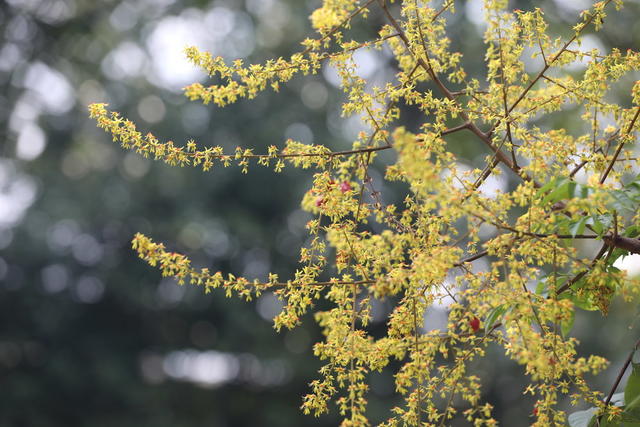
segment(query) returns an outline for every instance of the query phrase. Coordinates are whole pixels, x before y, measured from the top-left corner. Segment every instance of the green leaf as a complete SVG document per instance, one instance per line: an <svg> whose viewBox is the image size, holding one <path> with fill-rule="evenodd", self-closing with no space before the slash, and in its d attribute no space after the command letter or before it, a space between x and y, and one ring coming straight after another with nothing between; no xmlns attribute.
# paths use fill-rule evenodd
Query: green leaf
<svg viewBox="0 0 640 427"><path fill-rule="evenodd" d="M632 225L628 227L627 228L623 234L626 237L634 238L640 235L640 226L636 225Z"/></svg>
<svg viewBox="0 0 640 427"><path fill-rule="evenodd" d="M536 194L536 198L539 199L545 194L549 191L558 186L564 180L557 178L553 178L540 188Z"/></svg>
<svg viewBox="0 0 640 427"><path fill-rule="evenodd" d="M607 214L598 215L594 215L590 216L591 220L586 223L592 225L593 230L600 236L607 232L613 223L613 219L612 215L607 213Z"/></svg>
<svg viewBox="0 0 640 427"><path fill-rule="evenodd" d="M576 295L575 293L571 293L568 297L576 306L584 310L589 311L595 311L599 309L593 302L589 295L590 294L584 294L580 296ZM582 286L584 286L584 277L582 279L575 283L572 288L574 289L578 289Z"/></svg>
<svg viewBox="0 0 640 427"><path fill-rule="evenodd" d="M617 190L610 193L613 197L614 201L609 204L610 207L618 211L627 211L634 212L636 204L636 201L633 200L625 190Z"/></svg>
<svg viewBox="0 0 640 427"><path fill-rule="evenodd" d="M632 371L627 381L624 392L624 399L626 403L626 410L629 410L639 406L640 404L640 363L632 363Z"/></svg>
<svg viewBox="0 0 640 427"><path fill-rule="evenodd" d="M629 255L629 251L619 248L615 248L612 252L610 256L606 259L607 263L607 266L609 266L609 270L617 260L621 257L623 257Z"/></svg>
<svg viewBox="0 0 640 427"><path fill-rule="evenodd" d="M623 395L623 405L626 401L626 406L622 414L619 425L625 427L640 427L640 363L632 363L632 371L628 379L623 393L618 393L612 397L611 401L614 405L618 403L614 399L620 400L620 395Z"/></svg>
<svg viewBox="0 0 640 427"><path fill-rule="evenodd" d="M536 285L535 295L545 295L547 291L547 283L546 278L541 278Z"/></svg>
<svg viewBox="0 0 640 427"><path fill-rule="evenodd" d="M609 421L606 417L602 417L599 424L596 423L596 418L597 408L593 407L584 411L580 411L570 414L568 418L569 426L572 427L595 427L599 425L599 427L640 427L639 421L636 417L624 412L622 413L621 417L617 417L613 420Z"/></svg>
<svg viewBox="0 0 640 427"><path fill-rule="evenodd" d="M485 327L485 333L488 333L493 326L504 314L508 308L506 305L501 305L496 307L490 311L484 321Z"/></svg>
<svg viewBox="0 0 640 427"><path fill-rule="evenodd" d="M589 427L592 420L598 409L597 407L592 407L588 409L583 411L578 411L571 414L568 417L569 427Z"/></svg>
<svg viewBox="0 0 640 427"><path fill-rule="evenodd" d="M573 185L569 185L570 196L573 198L587 198L592 191L589 187L576 183L572 181Z"/></svg>
<svg viewBox="0 0 640 427"><path fill-rule="evenodd" d="M630 198L631 198L637 202L640 201L640 181L633 181L625 186L625 190Z"/></svg>
<svg viewBox="0 0 640 427"><path fill-rule="evenodd" d="M585 228L589 219L589 217L582 217L582 218L571 226L569 230L570 234L574 237L579 234L583 234Z"/></svg>
<svg viewBox="0 0 640 427"><path fill-rule="evenodd" d="M639 418L637 413L630 413L626 411L624 411L621 415L620 419L618 420L622 423L621 424L617 424L626 427L636 427L640 426L640 418Z"/></svg>
<svg viewBox="0 0 640 427"><path fill-rule="evenodd" d="M573 327L575 319L575 309L571 309L571 314L569 319L560 323L561 331L563 338L567 338Z"/></svg>
<svg viewBox="0 0 640 427"><path fill-rule="evenodd" d="M542 204L555 203L561 200L569 198L571 194L570 186L572 182L568 179L564 179L557 181L559 182L551 181L556 183L556 185L548 195L543 198Z"/></svg>

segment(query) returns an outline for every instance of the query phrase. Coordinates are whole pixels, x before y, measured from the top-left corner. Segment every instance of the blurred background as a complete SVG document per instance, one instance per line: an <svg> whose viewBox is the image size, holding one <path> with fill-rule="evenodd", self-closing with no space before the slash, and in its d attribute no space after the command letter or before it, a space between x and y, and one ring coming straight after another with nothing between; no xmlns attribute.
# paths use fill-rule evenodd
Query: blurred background
<svg viewBox="0 0 640 427"><path fill-rule="evenodd" d="M338 424L335 411L318 419L300 414L301 397L320 366L310 347L321 338L311 316L296 330L276 334L270 322L281 306L271 294L249 304L190 286L179 287L139 260L130 248L130 239L137 230L191 257L196 265L262 279L270 270L286 278L295 270L299 247L305 243L304 225L310 217L298 207L312 174L287 167L281 175L255 164L245 176L235 167L208 172L151 162L121 149L86 116L89 102L107 102L146 131L181 144L191 137L202 145L254 147L258 153L289 138L345 150L362 126L357 118L341 119L337 75L327 66L319 75L294 78L277 94L267 91L252 101L241 101L224 109L188 102L179 89L195 81L206 82L205 76L185 61L182 48L192 44L226 58L256 62L293 53L310 33L308 16L321 2L313 0L103 0L8 0L0 3L0 386L0 426L314 426ZM637 335L637 308L616 300L608 319L597 313L580 313L573 333L582 343L581 349L611 358L612 368L592 382L606 392ZM484 380L486 399L496 407L495 416L505 426L529 425L530 397L522 398L524 380L520 369L491 347L487 361L474 366ZM456 2L459 12L451 19L450 32L454 50L472 53L465 61L470 75L483 79L481 2ZM611 15L603 32L586 36L583 49L636 48L640 36L639 3L630 1L624 12ZM543 7L556 35L565 35L588 0L510 1L512 8ZM390 407L398 404L391 369L371 377L370 418L375 423L385 420ZM393 78L395 65L388 52L366 51L355 54L361 73L373 86ZM486 151L464 135L456 141L456 154L471 167L482 164ZM375 33L383 19L374 13L367 25L354 26L353 36L363 40ZM380 169L372 174L388 203L403 197L382 184ZM380 301L374 314L376 327L383 329L390 304ZM427 324L444 323L446 312L434 308ZM504 190L512 186L507 175L489 185ZM421 117L407 111L406 124L414 129ZM555 125L573 127L566 115L558 114ZM630 79L620 86L620 97L630 89ZM585 64L572 64L578 74Z"/></svg>

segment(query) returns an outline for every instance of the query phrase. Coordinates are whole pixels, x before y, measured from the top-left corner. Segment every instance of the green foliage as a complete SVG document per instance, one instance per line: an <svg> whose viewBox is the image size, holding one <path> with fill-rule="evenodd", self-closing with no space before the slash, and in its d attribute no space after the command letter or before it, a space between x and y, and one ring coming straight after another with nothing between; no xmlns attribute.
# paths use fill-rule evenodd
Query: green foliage
<svg viewBox="0 0 640 427"><path fill-rule="evenodd" d="M600 415L599 408L593 407L586 410L574 412L568 416L569 427L591 427L595 426L618 427L634 427L640 425L640 413L638 406L640 399L640 364L632 363L632 369L627 381L624 392L612 394L609 402L612 406L607 409L611 410L610 415L605 416Z"/></svg>

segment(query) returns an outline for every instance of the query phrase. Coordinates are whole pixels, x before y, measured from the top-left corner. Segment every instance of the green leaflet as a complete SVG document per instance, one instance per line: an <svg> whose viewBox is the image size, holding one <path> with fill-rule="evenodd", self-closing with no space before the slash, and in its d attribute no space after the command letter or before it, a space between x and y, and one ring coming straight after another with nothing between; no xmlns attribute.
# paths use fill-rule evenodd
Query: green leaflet
<svg viewBox="0 0 640 427"><path fill-rule="evenodd" d="M632 363L632 371L627 381L624 392L624 398L626 403L626 410L631 411L635 414L640 414L640 363Z"/></svg>
<svg viewBox="0 0 640 427"><path fill-rule="evenodd" d="M508 310L508 307L505 305L501 305L496 307L490 311L486 317L484 322L485 328L485 334L489 332L495 323L499 321Z"/></svg>

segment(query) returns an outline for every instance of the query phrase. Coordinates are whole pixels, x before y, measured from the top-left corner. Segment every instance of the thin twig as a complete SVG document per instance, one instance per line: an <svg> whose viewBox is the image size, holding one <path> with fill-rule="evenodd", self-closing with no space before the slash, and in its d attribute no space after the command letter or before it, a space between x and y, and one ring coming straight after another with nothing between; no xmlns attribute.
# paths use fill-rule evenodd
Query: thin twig
<svg viewBox="0 0 640 427"><path fill-rule="evenodd" d="M528 181L532 180L527 174L523 173L517 165L514 165L510 158L503 152L495 146L490 137L492 133L493 129L486 133L481 130L474 122L470 120L467 114L459 105L453 94L444 84L435 72L430 63L430 58L425 51L426 62L422 57L417 57L410 48L411 43L401 26L389 11L385 1L379 0L383 12L391 24L396 30L404 44L407 51L422 68L427 72L442 94L448 99L454 102L460 109L460 115L464 121L469 123L467 128L482 140L495 154L501 162L519 176Z"/></svg>
<svg viewBox="0 0 640 427"><path fill-rule="evenodd" d="M609 405L614 394L616 389L621 381L622 378L629 365L631 364L634 355L640 345L640 338L635 344L632 350L629 354L625 362L621 368L612 387L609 392L605 401L605 407ZM598 424L604 414L600 414L598 417Z"/></svg>
<svg viewBox="0 0 640 427"><path fill-rule="evenodd" d="M468 263L476 260L488 255L488 251L484 249L484 251L479 252L476 254L463 259L452 265L455 267L460 267L464 266L465 263Z"/></svg>
<svg viewBox="0 0 640 427"><path fill-rule="evenodd" d="M608 175L612 169L626 141L625 137L631 133L640 114L640 106L638 106L635 114L624 134L621 136L621 140L611 160L606 169L602 175L599 182L602 184L604 183Z"/></svg>
<svg viewBox="0 0 640 427"><path fill-rule="evenodd" d="M555 294L556 297L561 294L567 290L591 271L591 269L597 264L598 260L602 258L609 248L609 246L605 243L601 248L590 264L589 268L579 273L570 280L560 287Z"/></svg>

